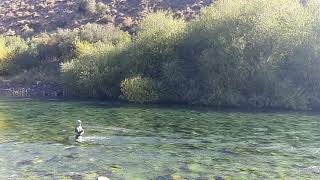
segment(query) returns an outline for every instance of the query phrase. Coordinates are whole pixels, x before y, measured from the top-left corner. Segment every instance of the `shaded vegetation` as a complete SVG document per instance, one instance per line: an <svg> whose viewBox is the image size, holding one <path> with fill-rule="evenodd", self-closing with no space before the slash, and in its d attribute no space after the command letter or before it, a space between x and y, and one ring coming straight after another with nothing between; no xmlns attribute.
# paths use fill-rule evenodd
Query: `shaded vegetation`
<svg viewBox="0 0 320 180"><path fill-rule="evenodd" d="M89 24L74 30L61 30L51 34L42 34L25 41L18 37L9 42L18 42L9 45L5 37L1 37L0 44L2 53L0 54L2 74L12 74L41 67L50 68L61 74L60 81L72 96L97 97L107 99L124 99L132 102L147 103L171 102L203 105L226 106L246 106L303 109L316 108L320 107L320 57L319 53L320 3L315 0L302 4L298 1L276 0L267 1L255 0L250 1L238 0L217 1L214 5L204 9L196 19L190 22L177 18L171 13L162 11L150 14L139 22L134 37L111 25ZM89 4L85 4L82 10L90 11ZM18 70L13 71L8 67L13 67Z"/></svg>

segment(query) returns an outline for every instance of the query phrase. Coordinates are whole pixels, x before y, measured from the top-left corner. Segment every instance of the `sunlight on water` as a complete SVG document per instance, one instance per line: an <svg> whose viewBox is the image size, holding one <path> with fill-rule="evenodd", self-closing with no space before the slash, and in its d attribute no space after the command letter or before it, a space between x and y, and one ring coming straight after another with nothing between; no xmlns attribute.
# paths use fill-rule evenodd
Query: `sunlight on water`
<svg viewBox="0 0 320 180"><path fill-rule="evenodd" d="M320 179L320 173L320 120L320 115L316 113L304 113L294 112L268 113L224 111L210 111L203 109L144 107L104 104L96 102L80 102L1 98L0 106L0 179L94 179L98 176L106 176L112 179L254 179ZM85 130L82 144L74 142L74 127L76 119L82 119Z"/></svg>

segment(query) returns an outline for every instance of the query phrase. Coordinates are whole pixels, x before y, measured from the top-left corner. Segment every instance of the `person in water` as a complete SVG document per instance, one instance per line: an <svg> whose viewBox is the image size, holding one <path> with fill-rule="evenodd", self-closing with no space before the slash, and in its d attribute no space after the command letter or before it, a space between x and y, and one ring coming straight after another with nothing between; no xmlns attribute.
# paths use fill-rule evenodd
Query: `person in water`
<svg viewBox="0 0 320 180"><path fill-rule="evenodd" d="M75 128L75 130L76 136L75 134L76 141L81 141L82 140L82 136L84 133L84 131L82 127L81 122L80 120L77 120L77 124Z"/></svg>

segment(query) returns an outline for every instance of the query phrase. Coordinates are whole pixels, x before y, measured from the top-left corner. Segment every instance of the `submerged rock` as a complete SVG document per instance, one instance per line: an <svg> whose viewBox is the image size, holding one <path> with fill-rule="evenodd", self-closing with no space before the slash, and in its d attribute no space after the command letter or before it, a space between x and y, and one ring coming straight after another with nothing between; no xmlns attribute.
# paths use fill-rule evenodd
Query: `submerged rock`
<svg viewBox="0 0 320 180"><path fill-rule="evenodd" d="M61 179L59 180L72 180L72 178L68 176L64 176L59 178Z"/></svg>
<svg viewBox="0 0 320 180"><path fill-rule="evenodd" d="M239 153L237 153L233 151L226 149L225 149L221 152L224 154L230 156L239 156Z"/></svg>
<svg viewBox="0 0 320 180"><path fill-rule="evenodd" d="M158 180L172 180L174 179L170 176L159 176L155 179Z"/></svg>
<svg viewBox="0 0 320 180"><path fill-rule="evenodd" d="M41 163L45 162L43 161L45 160L41 157L37 157L32 160L32 164L35 165Z"/></svg>
<svg viewBox="0 0 320 180"><path fill-rule="evenodd" d="M78 158L78 155L73 153L71 154L66 155L63 157L70 159L72 159L73 160Z"/></svg>
<svg viewBox="0 0 320 180"><path fill-rule="evenodd" d="M95 180L98 176L98 174L96 173L88 173L84 175L83 174L83 178L87 180Z"/></svg>
<svg viewBox="0 0 320 180"><path fill-rule="evenodd" d="M157 177L156 180L183 180L182 176L175 174L174 175L160 176Z"/></svg>
<svg viewBox="0 0 320 180"><path fill-rule="evenodd" d="M55 162L53 163L60 161L60 158L56 155L54 155L54 156L46 160L46 163L48 163Z"/></svg>
<svg viewBox="0 0 320 180"><path fill-rule="evenodd" d="M18 162L17 161L17 166L23 166L32 165L32 160L26 160Z"/></svg>
<svg viewBox="0 0 320 180"><path fill-rule="evenodd" d="M73 180L82 180L83 178L81 174L74 172L69 172L71 173L67 173L69 174L64 177L68 177L72 179Z"/></svg>
<svg viewBox="0 0 320 180"><path fill-rule="evenodd" d="M97 171L97 174L102 177L108 177L112 176L112 171L110 170L104 169L100 169L102 170Z"/></svg>
<svg viewBox="0 0 320 180"><path fill-rule="evenodd" d="M69 146L71 147L66 147L65 150L72 151L76 150L78 147L74 146Z"/></svg>
<svg viewBox="0 0 320 180"><path fill-rule="evenodd" d="M311 166L303 169L307 172L308 172L316 174L320 174L320 167L318 166Z"/></svg>
<svg viewBox="0 0 320 180"><path fill-rule="evenodd" d="M173 180L183 180L183 178L179 175L173 175L171 176Z"/></svg>
<svg viewBox="0 0 320 180"><path fill-rule="evenodd" d="M175 169L169 168L164 168L163 171L164 174L173 174L177 172Z"/></svg>
<svg viewBox="0 0 320 180"><path fill-rule="evenodd" d="M202 172L203 171L203 167L199 164L190 164L188 165L190 170L190 171L195 172Z"/></svg>
<svg viewBox="0 0 320 180"><path fill-rule="evenodd" d="M215 180L224 180L224 178L220 176L215 176Z"/></svg>
<svg viewBox="0 0 320 180"><path fill-rule="evenodd" d="M190 172L190 170L187 164L184 164L182 165L178 168L182 171L186 172Z"/></svg>
<svg viewBox="0 0 320 180"><path fill-rule="evenodd" d="M117 165L112 165L111 168L112 173L120 173L124 171L124 170L121 166Z"/></svg>

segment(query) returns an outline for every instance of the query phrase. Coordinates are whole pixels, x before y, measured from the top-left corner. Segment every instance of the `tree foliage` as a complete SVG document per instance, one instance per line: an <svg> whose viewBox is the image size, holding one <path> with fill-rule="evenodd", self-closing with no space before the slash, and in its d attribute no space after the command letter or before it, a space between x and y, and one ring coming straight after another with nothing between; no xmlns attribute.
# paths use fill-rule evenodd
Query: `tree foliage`
<svg viewBox="0 0 320 180"><path fill-rule="evenodd" d="M127 78L121 82L121 89L123 93L124 98L131 102L145 103L156 102L159 100L160 96L158 86L156 82L150 78L142 78L141 76L137 76L132 78Z"/></svg>
<svg viewBox="0 0 320 180"><path fill-rule="evenodd" d="M197 18L189 22L176 18L170 13L162 11L150 14L139 22L135 35L131 36L127 33L110 25L89 24L73 30L60 30L54 33L41 35L33 38L27 42L27 53L23 55L25 62L32 62L36 59L34 66L42 65L53 59L62 64L60 68L63 82L66 88L70 89L74 95L81 96L115 99L122 99L140 103L167 102L223 106L276 107L299 109L320 108L320 3L316 0L312 0L302 3L298 1L278 0L222 0L203 10ZM0 60L13 58L19 48L13 43L21 41L8 41L4 37L0 37ZM22 61L15 60L14 66L24 67Z"/></svg>

